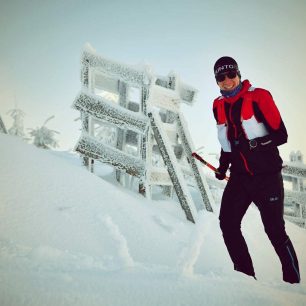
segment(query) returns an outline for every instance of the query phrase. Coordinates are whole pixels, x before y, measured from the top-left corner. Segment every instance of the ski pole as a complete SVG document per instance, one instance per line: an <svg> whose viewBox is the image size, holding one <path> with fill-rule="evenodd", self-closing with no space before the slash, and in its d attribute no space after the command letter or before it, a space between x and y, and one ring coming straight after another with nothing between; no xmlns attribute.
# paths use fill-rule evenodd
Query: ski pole
<svg viewBox="0 0 306 306"><path fill-rule="evenodd" d="M196 158L198 160L209 168L216 173L219 173L218 169L216 168L212 165L206 161L199 155L195 152L193 152L192 155L192 157ZM227 180L228 182L229 178L230 177L225 176L225 180Z"/></svg>

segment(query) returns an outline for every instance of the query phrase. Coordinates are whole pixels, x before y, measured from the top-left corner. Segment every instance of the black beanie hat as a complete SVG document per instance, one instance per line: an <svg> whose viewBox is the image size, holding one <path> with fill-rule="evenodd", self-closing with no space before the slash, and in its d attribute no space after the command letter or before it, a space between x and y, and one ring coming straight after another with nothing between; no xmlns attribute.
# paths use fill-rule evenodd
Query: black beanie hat
<svg viewBox="0 0 306 306"><path fill-rule="evenodd" d="M240 76L240 74L237 62L231 57L227 56L226 56L219 58L216 62L214 66L214 72L215 76L231 71L237 71L239 76Z"/></svg>

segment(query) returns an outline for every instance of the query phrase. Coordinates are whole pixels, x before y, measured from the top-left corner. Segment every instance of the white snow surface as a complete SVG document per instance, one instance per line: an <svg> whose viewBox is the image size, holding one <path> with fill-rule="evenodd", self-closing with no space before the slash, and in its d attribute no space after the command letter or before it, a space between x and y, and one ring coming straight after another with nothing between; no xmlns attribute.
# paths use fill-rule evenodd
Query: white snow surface
<svg viewBox="0 0 306 306"><path fill-rule="evenodd" d="M106 167L101 178L84 169L76 156L42 149L26 144L16 137L0 134L0 292L0 306L40 305L104 305L155 305L223 305L297 306L306 305L306 230L287 222L286 227L296 249L300 264L302 284L290 285L282 281L280 264L269 241L264 232L257 209L251 205L244 219L242 227L254 262L257 280L234 271L224 244L218 221L218 205L215 213L201 212L195 225L187 221L179 204L173 200L150 201L137 194L116 184L110 167Z"/></svg>

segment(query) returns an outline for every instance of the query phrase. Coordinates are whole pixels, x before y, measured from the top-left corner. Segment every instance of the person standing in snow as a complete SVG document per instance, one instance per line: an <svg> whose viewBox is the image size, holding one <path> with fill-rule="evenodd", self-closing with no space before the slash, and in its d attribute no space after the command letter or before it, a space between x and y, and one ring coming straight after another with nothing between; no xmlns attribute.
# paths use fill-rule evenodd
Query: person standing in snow
<svg viewBox="0 0 306 306"><path fill-rule="evenodd" d="M223 180L228 169L230 167L230 178L223 193L219 218L224 240L230 256L234 265L234 269L256 278L251 257L246 243L241 231L241 221L252 201L258 207L265 230L281 262L283 273L283 281L291 283L300 283L300 277L298 260L293 246L285 230L285 223L283 218L284 202L284 194L283 181L281 173L282 161L277 147L287 142L287 132L279 112L269 91L259 88L253 88L248 80L241 81L241 75L237 63L233 58L226 56L217 60L214 66L215 79L220 89L221 96L214 100L213 111L217 124L218 138L222 148L219 161L220 165L216 174L216 179Z"/></svg>

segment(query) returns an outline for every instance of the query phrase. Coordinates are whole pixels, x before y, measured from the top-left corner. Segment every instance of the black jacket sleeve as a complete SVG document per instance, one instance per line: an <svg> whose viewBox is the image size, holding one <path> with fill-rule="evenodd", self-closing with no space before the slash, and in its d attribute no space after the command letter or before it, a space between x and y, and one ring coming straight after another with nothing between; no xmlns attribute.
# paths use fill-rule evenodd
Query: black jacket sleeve
<svg viewBox="0 0 306 306"><path fill-rule="evenodd" d="M230 164L230 160L231 152L226 152L221 149L221 152L219 160L219 167L218 169L221 174L225 174L227 170L228 169Z"/></svg>

